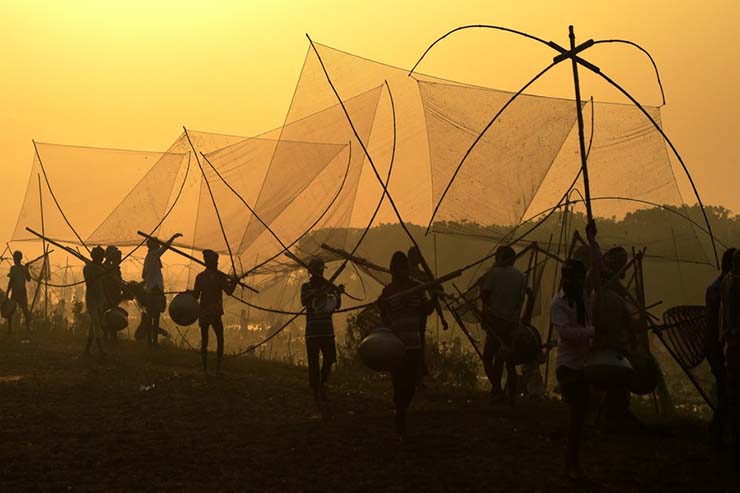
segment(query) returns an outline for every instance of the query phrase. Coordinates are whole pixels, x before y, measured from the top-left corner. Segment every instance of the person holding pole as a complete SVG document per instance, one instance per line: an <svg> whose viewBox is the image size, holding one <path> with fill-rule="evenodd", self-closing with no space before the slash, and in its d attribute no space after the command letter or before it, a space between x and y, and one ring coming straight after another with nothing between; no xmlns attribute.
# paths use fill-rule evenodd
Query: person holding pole
<svg viewBox="0 0 740 493"><path fill-rule="evenodd" d="M305 337L309 377L309 383L314 393L316 400L327 400L325 385L331 371L331 367L336 361L336 352L334 331L331 313L341 307L341 295L344 291L343 285L336 286L324 277L325 264L322 259L315 257L310 260L308 264L310 279L301 286L301 302L306 312L306 333ZM333 307L328 307L325 301L328 296L335 296L336 302ZM324 359L319 367L319 361L320 355Z"/></svg>
<svg viewBox="0 0 740 493"><path fill-rule="evenodd" d="M553 298L550 308L550 320L558 335L558 346L556 376L561 393L569 408L569 417L565 463L565 474L571 479L579 479L582 475L580 463L580 447L582 431L585 423L590 399L590 390L585 378L584 365L591 351L591 343L595 333L592 314L592 308L595 290L600 281L600 250L596 238L596 225L592 222L587 226L586 231L591 252L589 256L591 263L589 272L581 260L571 258L565 261L561 268L562 283L560 292Z"/></svg>
<svg viewBox="0 0 740 493"><path fill-rule="evenodd" d="M86 287L85 298L85 303L89 318L89 329L86 347L84 355L88 357L94 340L95 340L101 358L106 356L102 345L103 318L106 302L104 279L105 272L103 264L105 253L102 247L97 246L91 250L92 261L86 263L83 269L83 275Z"/></svg>
<svg viewBox="0 0 740 493"><path fill-rule="evenodd" d="M413 398L416 389L422 349L419 327L420 321L430 315L434 310L434 306L421 289L402 296L398 295L420 284L409 277L409 260L403 252L397 251L392 256L390 266L392 281L383 290L378 301L382 320L401 340L405 349L405 357L402 365L392 372L393 396L395 407L395 429L403 437L406 433L406 422L407 410Z"/></svg>
<svg viewBox="0 0 740 493"><path fill-rule="evenodd" d="M26 331L30 333L31 314L28 303L28 298L26 284L31 278L28 267L22 263L23 254L20 250L13 253L13 259L14 263L11 267L8 275L9 281L6 295L8 299L16 302L23 312ZM8 320L8 336L12 331L12 315Z"/></svg>
<svg viewBox="0 0 740 493"><path fill-rule="evenodd" d="M163 242L153 237L148 238L146 243L148 250L144 263L142 273L142 278L144 283L145 297L146 302L142 314L142 318L149 328L148 339L150 347L158 347L158 342L160 315L164 312L166 305L166 299L164 293L164 286L161 257L178 237L183 235L179 233L175 233L168 241Z"/></svg>
<svg viewBox="0 0 740 493"><path fill-rule="evenodd" d="M207 357L209 333L209 328L213 327L217 341L217 372L221 372L221 365L224 349L224 328L222 318L223 312L223 293L230 295L235 291L238 280L234 277L228 278L218 270L218 253L207 248L203 253L206 269L197 275L192 293L195 298L199 300L200 306L199 324L201 331L201 355L204 373L208 374L207 365Z"/></svg>
<svg viewBox="0 0 740 493"><path fill-rule="evenodd" d="M124 283L122 276L120 265L122 257L121 251L113 245L109 245L105 250L105 260L103 265L105 269L105 275L103 281L103 286L105 294L105 301L104 312L110 309L116 308L124 298ZM117 332L104 323L103 328L103 335L106 340L117 341Z"/></svg>

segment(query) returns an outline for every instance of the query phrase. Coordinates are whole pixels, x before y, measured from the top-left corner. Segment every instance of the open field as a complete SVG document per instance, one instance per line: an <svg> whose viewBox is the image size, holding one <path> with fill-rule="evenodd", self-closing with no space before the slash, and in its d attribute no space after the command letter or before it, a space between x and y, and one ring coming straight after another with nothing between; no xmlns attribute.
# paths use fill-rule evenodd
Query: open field
<svg viewBox="0 0 740 493"><path fill-rule="evenodd" d="M562 441L566 419L565 405L557 401L537 402L521 400L515 408L490 405L484 393L428 386L417 397L413 405L408 438L402 442L392 431L390 382L358 369L341 368L333 375L330 402L319 409L310 394L304 369L248 357L226 360L224 375L205 378L200 371L197 353L165 347L155 353L133 342L119 342L104 362L79 357L82 341L71 337L35 335L26 340L17 335L0 343L0 490L111 490L372 491L614 491L734 491L732 462L710 450L704 436L705 423L691 417L678 418L672 423L670 436L616 436L589 429L583 458L589 481L578 486L561 476ZM646 409L645 419L656 419Z"/></svg>

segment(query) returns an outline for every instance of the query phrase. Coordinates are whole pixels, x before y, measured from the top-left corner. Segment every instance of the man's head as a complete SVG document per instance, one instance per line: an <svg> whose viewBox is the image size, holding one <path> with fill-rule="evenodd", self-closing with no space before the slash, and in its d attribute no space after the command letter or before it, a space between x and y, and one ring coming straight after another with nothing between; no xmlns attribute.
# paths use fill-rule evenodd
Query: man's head
<svg viewBox="0 0 740 493"><path fill-rule="evenodd" d="M420 265L422 261L421 254L419 250L416 246L413 246L408 250L407 255L409 264L412 268Z"/></svg>
<svg viewBox="0 0 740 493"><path fill-rule="evenodd" d="M309 272L312 277L322 277L325 269L325 263L321 258L317 257L313 257L308 264L308 268Z"/></svg>
<svg viewBox="0 0 740 493"><path fill-rule="evenodd" d="M585 245L578 245L574 250L571 257L573 259L581 262L584 266L591 265L591 251L589 247Z"/></svg>
<svg viewBox="0 0 740 493"><path fill-rule="evenodd" d="M733 259L736 249L734 248L728 248L724 253L722 258L721 267L722 274L725 275L732 271L733 267Z"/></svg>
<svg viewBox="0 0 740 493"><path fill-rule="evenodd" d="M202 251L203 258L207 268L215 270L218 268L218 263L219 257L218 253L209 249L207 249Z"/></svg>
<svg viewBox="0 0 740 493"><path fill-rule="evenodd" d="M622 279L625 275L624 268L628 261L628 253L622 246L616 246L607 251L603 258L605 273L611 277Z"/></svg>
<svg viewBox="0 0 740 493"><path fill-rule="evenodd" d="M568 259L562 265L561 269L563 288L564 292L570 297L573 298L582 293L584 288L586 275L586 267L581 261L574 259Z"/></svg>
<svg viewBox="0 0 740 493"><path fill-rule="evenodd" d="M510 246L506 245L502 245L497 248L495 255L495 265L502 267L509 266L513 265L516 257L515 251Z"/></svg>
<svg viewBox="0 0 740 493"><path fill-rule="evenodd" d="M394 281L401 281L409 279L409 259L402 251L396 251L392 256L389 268Z"/></svg>
<svg viewBox="0 0 740 493"><path fill-rule="evenodd" d="M100 246L95 246L91 251L91 257L94 263L100 263L102 262L104 257L105 257L105 250Z"/></svg>
<svg viewBox="0 0 740 493"><path fill-rule="evenodd" d="M20 251L15 251L14 253L13 251L13 256L14 262L16 265L20 265L23 257L23 253Z"/></svg>
<svg viewBox="0 0 740 493"><path fill-rule="evenodd" d="M116 246L110 245L105 249L105 256L106 260L112 264L116 265L120 264L122 256L120 250Z"/></svg>
<svg viewBox="0 0 740 493"><path fill-rule="evenodd" d="M160 243L154 238L151 237L147 239L146 244L148 250L153 250L159 247Z"/></svg>

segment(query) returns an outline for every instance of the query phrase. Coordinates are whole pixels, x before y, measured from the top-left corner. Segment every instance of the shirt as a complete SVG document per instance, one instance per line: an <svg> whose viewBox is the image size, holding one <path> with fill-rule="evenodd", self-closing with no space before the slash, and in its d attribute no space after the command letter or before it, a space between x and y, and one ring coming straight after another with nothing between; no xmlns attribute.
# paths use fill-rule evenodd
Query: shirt
<svg viewBox="0 0 740 493"><path fill-rule="evenodd" d="M486 275L481 286L481 292L487 296L485 305L486 315L512 322L519 322L521 311L527 288L527 279L525 275L513 266L494 266Z"/></svg>
<svg viewBox="0 0 740 493"><path fill-rule="evenodd" d="M627 292L623 285L617 280L612 280L605 283L598 292L593 309L593 317L595 329L594 345L599 348L606 348L615 350L628 354L637 349L635 334L635 321L631 312L637 308L627 301Z"/></svg>
<svg viewBox="0 0 740 493"><path fill-rule="evenodd" d="M207 269L196 275L194 287L194 296L199 299L202 313L204 314L220 316L224 313L223 308L223 294L224 290L229 295L233 293L235 289L236 283L230 280L220 272Z"/></svg>
<svg viewBox="0 0 740 493"><path fill-rule="evenodd" d="M557 332L559 340L557 358L557 367L563 366L575 370L582 369L591 347L591 339L594 335L594 329L591 318L591 305L590 300L586 299L585 304L585 322L579 322L577 305L573 302L572 306L562 290L552 299L550 310L550 320Z"/></svg>
<svg viewBox="0 0 740 493"><path fill-rule="evenodd" d="M400 297L396 295L419 284L409 279L402 283L394 281L384 288L378 301L383 322L389 325L390 329L400 338L406 349L418 349L422 347L419 327L423 319L432 313L434 307L421 290Z"/></svg>
<svg viewBox="0 0 740 493"><path fill-rule="evenodd" d="M27 265L12 265L8 274L10 290L11 290L11 297L16 298L27 298L26 286L26 282L31 280Z"/></svg>
<svg viewBox="0 0 740 493"><path fill-rule="evenodd" d="M164 291L161 257L168 248L162 247L149 250L145 258L142 273L142 278L144 282L144 286L147 291Z"/></svg>
<svg viewBox="0 0 740 493"><path fill-rule="evenodd" d="M106 300L106 307L110 307L117 306L123 298L123 283L120 266L109 263L104 263L103 265L106 272L103 281L103 286Z"/></svg>
<svg viewBox="0 0 740 493"><path fill-rule="evenodd" d="M337 300L337 309L341 307L341 298L336 287L329 281L322 277L312 277L309 281L305 283L301 286L301 298L302 306L306 308L306 338L327 337L334 337L334 331L332 317L332 312L318 312L313 309L313 302L316 296L323 292L333 293Z"/></svg>
<svg viewBox="0 0 740 493"><path fill-rule="evenodd" d="M88 310L93 307L99 308L103 308L105 303L104 280L104 268L102 264L91 263L87 263L83 269L83 275L86 285L85 300Z"/></svg>
<svg viewBox="0 0 740 493"><path fill-rule="evenodd" d="M706 344L713 345L719 341L719 331L721 311L721 287L724 276L720 274L707 288L705 294L706 331L705 334Z"/></svg>
<svg viewBox="0 0 740 493"><path fill-rule="evenodd" d="M738 329L740 318L740 283L737 274L730 273L722 280L720 289L721 295L721 313L719 331L719 337L720 341L726 341L728 335L734 332Z"/></svg>
<svg viewBox="0 0 740 493"><path fill-rule="evenodd" d="M432 276L428 274L424 270L417 267L412 267L410 274L410 278L414 281L421 283L429 282L434 280ZM421 318L420 325L420 330L425 331L428 317L425 315ZM430 290L436 294L444 293L440 285L429 288Z"/></svg>

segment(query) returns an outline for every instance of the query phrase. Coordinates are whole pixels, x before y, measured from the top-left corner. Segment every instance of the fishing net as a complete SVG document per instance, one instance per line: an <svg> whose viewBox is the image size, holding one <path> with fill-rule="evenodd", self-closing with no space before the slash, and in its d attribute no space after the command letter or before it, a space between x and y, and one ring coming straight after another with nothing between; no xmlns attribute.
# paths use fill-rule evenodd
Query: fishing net
<svg viewBox="0 0 740 493"><path fill-rule="evenodd" d="M442 274L490 254L498 243L520 238L516 248L522 248L534 241L563 257L572 231L583 230L585 223L574 100L523 95L516 98L473 148L453 181L453 174L469 147L513 93L443 80L419 74L409 77L407 71L316 44L316 53L310 47L286 120L286 125L335 106L338 100L324 73L325 69L340 98L347 101L380 86L382 90L370 136L363 140L381 177L385 178L393 153L394 115L396 136L394 166L388 189L430 263ZM598 221L603 248L622 244L627 250L647 248L645 264L651 298L678 303L700 296L700 283L689 286L683 281L696 273L703 279L711 269L711 249L696 215L689 219L662 136L639 110L629 104L583 103L589 151L589 169L594 212ZM301 243L301 250L336 262L344 259L362 236L383 192L368 160L364 158L348 228L340 220L326 220ZM411 246L386 200L356 253L373 264L386 267L392 252ZM490 261L455 280L463 291L472 285L490 266ZM358 262L357 267L371 279L384 279L377 272ZM555 289L556 268L542 278L550 290ZM344 250L344 256L316 247L322 243ZM424 238L424 229L438 203L430 235ZM648 107L647 112L660 124L660 108ZM350 130L346 117L332 132ZM321 136L323 141L335 141L328 132ZM374 295L379 283L369 283ZM551 292L540 297L546 305ZM386 83L393 98L393 114ZM273 179L268 173L265 186Z"/></svg>
<svg viewBox="0 0 740 493"><path fill-rule="evenodd" d="M282 254L286 246L302 261L318 254L330 263L329 273L348 257L354 260L338 279L363 300L372 300L388 280L387 266L392 253L412 246L381 186L393 166L388 189L396 207L437 275L457 269L492 253L500 242L513 243L518 251L533 242L565 259L573 232L585 226L575 100L526 95L518 96L483 134L492 118L515 94L419 74L317 44L309 49L283 126L253 138L189 131L182 134L166 151L137 166L106 150L99 150L98 167L86 175L84 166L64 168L64 163L77 163L71 156L54 159L51 150L40 144L40 155L55 177L49 177L61 205L84 240L130 246L140 243L139 229L164 237L183 232L176 245L190 252L209 248L234 257L221 262L222 269L251 273L248 281L263 291L249 299L261 305L297 309L297 288L306 275L298 262ZM583 102L591 188L602 246L622 245L637 252L647 247L644 264L650 301L663 300L665 305L691 302L701 295L701 282L685 283L686 278L704 279L712 258L696 211L684 203L663 138L639 110L628 104ZM36 162L13 240L30 239L23 227L40 225ZM559 265L552 261L540 276L541 290L535 313L540 327L547 327L547 302L557 287ZM183 290L198 267L168 254L164 264L183 264L165 275L168 288ZM47 232L65 241L77 241L48 198L43 197ZM83 198L75 175L89 176L89 183L115 182L117 192ZM465 293L491 266L490 260L466 271L454 283ZM136 252L126 270L138 276L143 252ZM647 107L647 112L660 124L660 107ZM284 317L272 314L267 326L276 326ZM114 178L102 172L121 169ZM231 311L245 308L237 302Z"/></svg>
<svg viewBox="0 0 740 493"><path fill-rule="evenodd" d="M169 147L167 153L183 156L175 170L170 170L168 164L158 161L146 175L117 206L98 227L92 239L96 240L107 237L111 243L118 245L138 245L142 240L137 231L151 232L163 237L168 237L175 233L182 233L183 237L177 245L193 247L202 186L202 176L195 154L202 152L208 152L245 139L241 137L203 132L189 131L187 135L183 132ZM163 173L173 177L165 182L159 178Z"/></svg>
<svg viewBox="0 0 740 493"><path fill-rule="evenodd" d="M160 188L170 188L174 182L178 170L186 156L179 153L146 152L37 143L38 154L34 158L28 185L11 241L39 240L24 228L29 227L56 240L79 245L83 241L105 243L105 239L112 239L105 229L95 234L99 226L118 205L146 181L156 181ZM147 209L141 208L135 213L162 217L166 203L154 194L142 198L148 205Z"/></svg>

